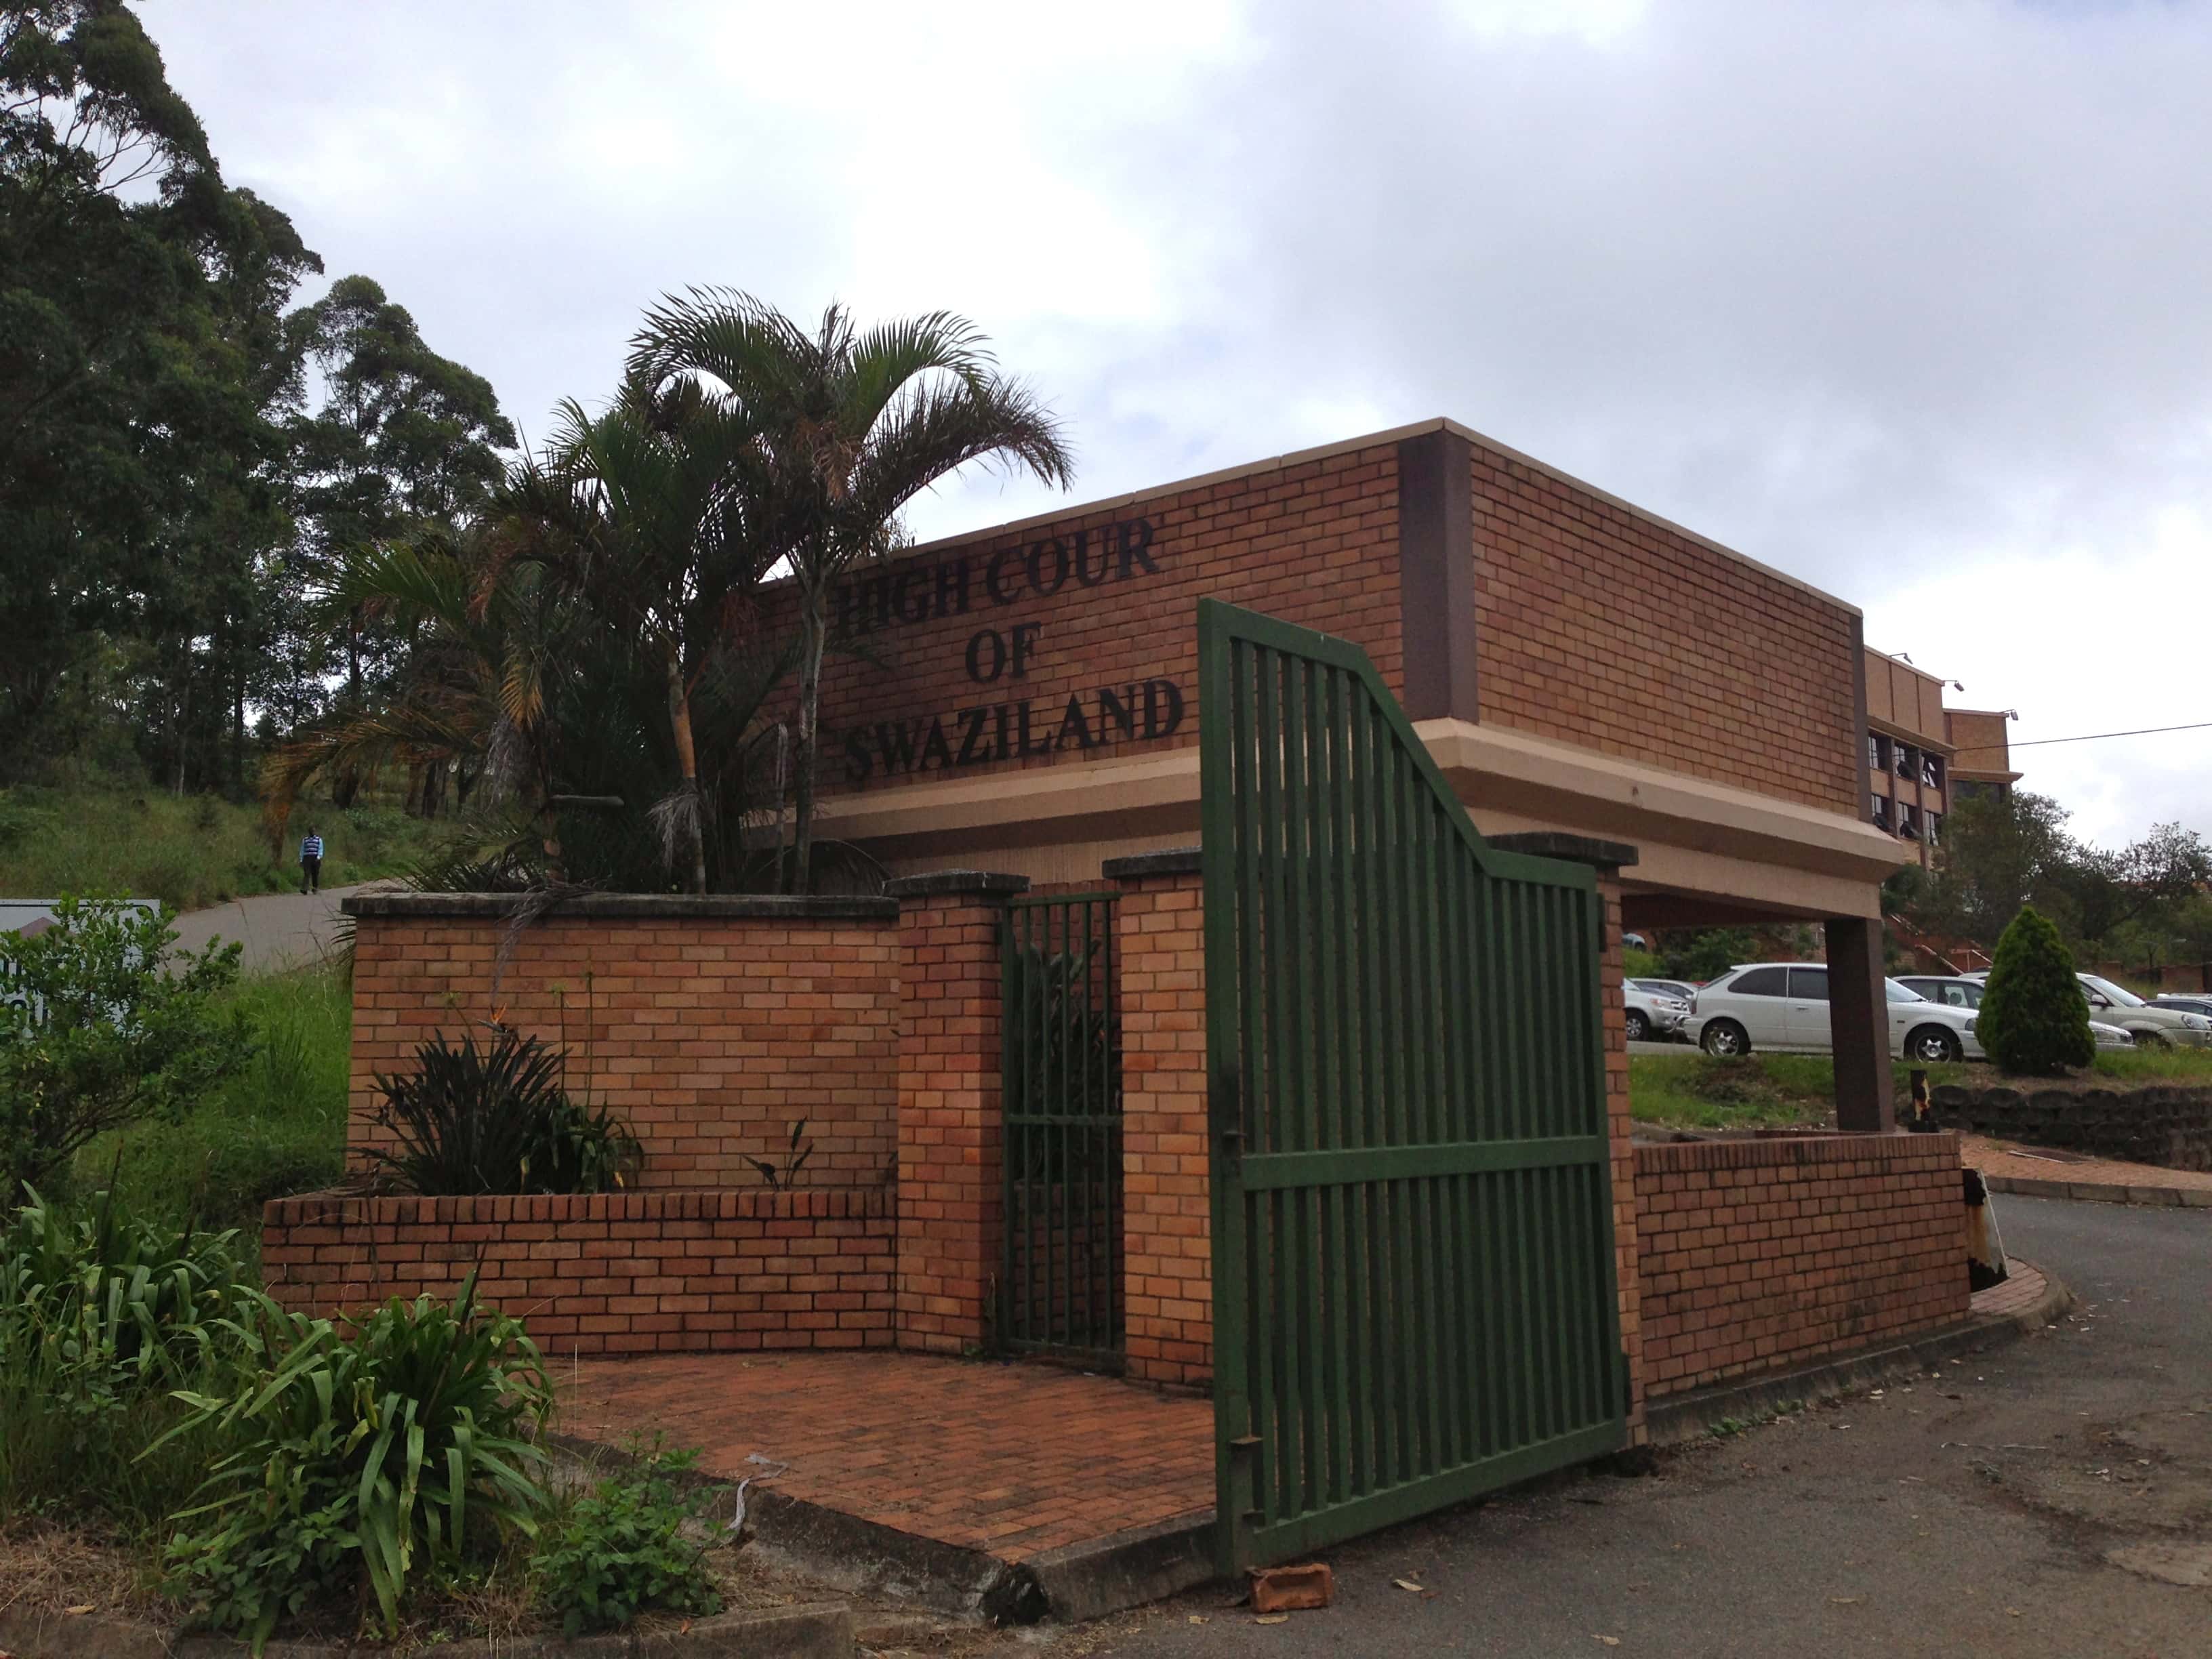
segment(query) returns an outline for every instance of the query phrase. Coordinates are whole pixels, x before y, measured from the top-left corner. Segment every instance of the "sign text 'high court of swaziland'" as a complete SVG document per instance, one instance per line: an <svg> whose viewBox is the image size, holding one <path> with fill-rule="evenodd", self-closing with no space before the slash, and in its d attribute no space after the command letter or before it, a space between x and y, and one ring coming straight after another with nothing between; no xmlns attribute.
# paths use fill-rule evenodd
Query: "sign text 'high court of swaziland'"
<svg viewBox="0 0 2212 1659"><path fill-rule="evenodd" d="M1019 695L1033 665L1049 661L1054 644L1042 623L1011 617L977 627L966 640L962 665L971 685L989 690L970 706L855 725L844 732L842 745L848 781L1092 750L1103 744L1172 735L1185 715L1185 695L1174 679L1158 678L1099 686L1061 698L1036 699ZM1030 600L1053 599L1070 591L1098 590L1101 604L1121 584L1159 573L1152 523L1138 518L980 554L960 554L934 562L903 563L848 581L838 592L834 626L837 639L857 646L869 635L910 624L973 616L980 622Z"/></svg>

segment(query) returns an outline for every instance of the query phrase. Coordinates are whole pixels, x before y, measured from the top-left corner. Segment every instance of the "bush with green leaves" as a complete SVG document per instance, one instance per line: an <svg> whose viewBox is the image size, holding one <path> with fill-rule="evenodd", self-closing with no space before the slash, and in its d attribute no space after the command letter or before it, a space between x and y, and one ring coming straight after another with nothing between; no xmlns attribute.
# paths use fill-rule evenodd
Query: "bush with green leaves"
<svg viewBox="0 0 2212 1659"><path fill-rule="evenodd" d="M206 951L170 953L176 937L163 913L119 900L69 898L57 903L53 924L35 933L1 933L0 936L0 1203L12 1202L24 1187L56 1192L76 1152L98 1135L155 1117L176 1118L245 1066L253 1052L250 1028L243 1011L222 1006L221 995L237 978L240 946L211 945Z"/></svg>
<svg viewBox="0 0 2212 1659"><path fill-rule="evenodd" d="M656 1444L650 1450L636 1449L635 1464L575 1500L542 1533L532 1569L541 1605L561 1619L567 1635L627 1626L647 1610L704 1615L720 1610L720 1597L704 1563L704 1547L684 1536L730 1489L684 1481L699 1456L696 1449L669 1451Z"/></svg>
<svg viewBox="0 0 2212 1659"><path fill-rule="evenodd" d="M158 1525L203 1478L212 1443L207 1436L178 1436L155 1457L144 1455L186 1415L172 1394L224 1381L234 1361L221 1322L258 1288L235 1236L124 1219L106 1192L73 1220L33 1195L0 1229L0 1521L30 1510L103 1516L131 1531Z"/></svg>
<svg viewBox="0 0 2212 1659"><path fill-rule="evenodd" d="M2086 1001L2069 954L2055 926L2030 906L2022 908L1999 939L1977 1019L1978 1040L1993 1061L2008 1073L2048 1077L2093 1063L2097 1057Z"/></svg>
<svg viewBox="0 0 2212 1659"><path fill-rule="evenodd" d="M379 1179L395 1189L424 1196L599 1193L631 1185L642 1158L641 1149L625 1125L607 1108L593 1109L570 1096L564 1085L566 1053L511 1029L501 1027L490 1044L480 1049L471 1035L458 1048L439 1038L417 1047L415 1071L396 1078L377 1073L375 1121L392 1144L373 1153Z"/></svg>
<svg viewBox="0 0 2212 1659"><path fill-rule="evenodd" d="M366 1316L349 1336L327 1321L286 1312L264 1297L229 1325L246 1363L229 1394L187 1393L185 1431L213 1429L231 1448L212 1468L197 1507L179 1512L167 1555L172 1593L189 1597L198 1617L215 1628L246 1632L258 1653L278 1622L319 1599L367 1588L386 1633L394 1633L410 1588L462 1582L514 1533L532 1535L549 1500L536 1434L554 1407L554 1393L521 1322L477 1305L473 1275L450 1304L426 1296L410 1304L396 1299Z"/></svg>

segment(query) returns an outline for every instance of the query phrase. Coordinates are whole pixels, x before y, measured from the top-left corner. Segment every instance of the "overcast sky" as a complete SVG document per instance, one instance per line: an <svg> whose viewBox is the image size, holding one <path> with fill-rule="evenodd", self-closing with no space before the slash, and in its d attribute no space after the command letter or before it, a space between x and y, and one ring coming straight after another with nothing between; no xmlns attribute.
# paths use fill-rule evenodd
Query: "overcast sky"
<svg viewBox="0 0 2212 1659"><path fill-rule="evenodd" d="M2212 4L1482 0L1427 6L1120 0L1112 5L396 3L149 0L140 9L227 172L287 210L334 275L366 272L413 312L433 346L487 374L526 433L543 434L556 398L606 392L640 310L663 290L699 282L739 285L802 315L836 295L867 316L946 306L972 316L1071 423L1084 500L1443 413L1858 603L1870 642L1966 684L1954 705L2018 708L2015 741L2212 719ZM2116 842L2174 817L2212 834L2212 731L2020 751L2027 786L2058 796L2089 838ZM923 503L913 528L933 536L1040 510L1039 493L985 477Z"/></svg>

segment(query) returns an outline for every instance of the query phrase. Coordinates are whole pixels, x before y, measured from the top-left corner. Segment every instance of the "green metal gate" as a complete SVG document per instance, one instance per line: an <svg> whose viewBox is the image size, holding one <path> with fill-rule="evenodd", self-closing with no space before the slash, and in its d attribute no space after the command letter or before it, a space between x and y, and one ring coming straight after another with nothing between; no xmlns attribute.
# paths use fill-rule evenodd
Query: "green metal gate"
<svg viewBox="0 0 2212 1659"><path fill-rule="evenodd" d="M1218 1549L1224 1571L1265 1565L1619 1448L1625 1440L1626 1376L1619 1336L1601 1017L1601 901L1589 868L1490 849L1478 834L1364 652L1349 643L1207 600L1200 606L1203 873L1211 1127Z"/></svg>
<svg viewBox="0 0 2212 1659"><path fill-rule="evenodd" d="M1004 930L1004 1098L1005 1246L998 1332L1001 1346L1012 1351L1066 1353L1100 1365L1119 1366L1123 1332L1121 1091L1112 923L1115 894L1087 893L1017 899L1010 904Z"/></svg>

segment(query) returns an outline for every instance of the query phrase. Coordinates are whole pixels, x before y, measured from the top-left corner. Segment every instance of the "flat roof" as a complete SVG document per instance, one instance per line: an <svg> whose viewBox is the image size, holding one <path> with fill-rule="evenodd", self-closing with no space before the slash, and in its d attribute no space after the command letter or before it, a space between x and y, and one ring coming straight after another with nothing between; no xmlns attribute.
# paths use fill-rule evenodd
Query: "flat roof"
<svg viewBox="0 0 2212 1659"><path fill-rule="evenodd" d="M1623 498L1448 417L1440 416L1189 477L1112 496L1072 504L1017 520L935 538L901 551L898 559L948 549L1089 514L1130 507L1206 485L1250 477L1440 430L1448 431L1618 508L1630 515L1768 575L1855 617L1863 614L1856 606L1802 580Z"/></svg>

